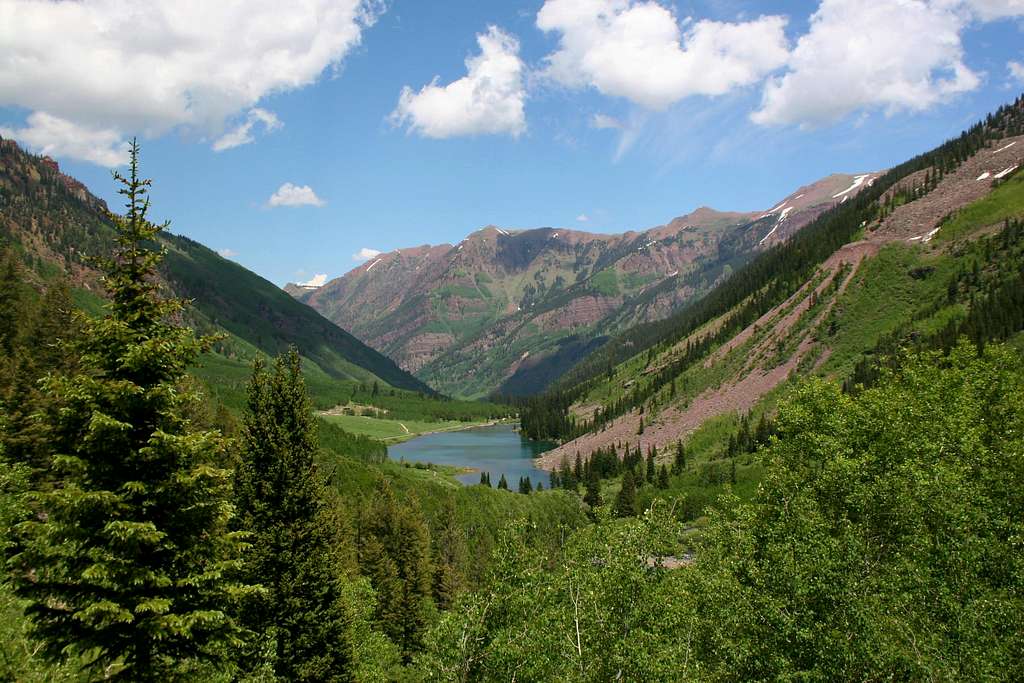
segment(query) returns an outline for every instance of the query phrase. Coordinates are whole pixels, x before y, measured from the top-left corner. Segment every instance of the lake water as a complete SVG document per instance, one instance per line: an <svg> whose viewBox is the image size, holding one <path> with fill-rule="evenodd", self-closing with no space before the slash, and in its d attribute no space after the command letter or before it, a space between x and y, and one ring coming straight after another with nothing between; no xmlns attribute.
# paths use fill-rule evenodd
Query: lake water
<svg viewBox="0 0 1024 683"><path fill-rule="evenodd" d="M500 478L504 474L511 490L516 491L520 477L529 476L533 485L542 482L547 489L550 484L549 473L533 467L533 458L554 446L549 443L531 441L519 435L512 425L501 424L491 426L425 435L405 442L388 447L389 457L394 460L428 462L437 464L474 468L474 472L458 475L458 479L466 484L479 484L481 470L489 472L492 485L496 487Z"/></svg>

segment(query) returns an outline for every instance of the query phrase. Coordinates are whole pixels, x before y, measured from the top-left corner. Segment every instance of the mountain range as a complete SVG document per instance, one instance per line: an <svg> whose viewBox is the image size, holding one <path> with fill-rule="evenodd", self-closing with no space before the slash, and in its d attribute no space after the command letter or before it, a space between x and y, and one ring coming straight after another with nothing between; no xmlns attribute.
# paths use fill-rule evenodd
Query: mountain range
<svg viewBox="0 0 1024 683"><path fill-rule="evenodd" d="M540 391L621 329L640 323L662 319L709 291L753 257L785 241L825 211L843 203L874 182L878 172L855 175L835 174L800 188L769 209L756 212L724 212L705 207L645 231L606 235L551 227L513 231L490 225L474 232L458 244L424 245L383 253L316 289L289 283L286 290L444 394L472 398L493 394L524 395Z"/></svg>

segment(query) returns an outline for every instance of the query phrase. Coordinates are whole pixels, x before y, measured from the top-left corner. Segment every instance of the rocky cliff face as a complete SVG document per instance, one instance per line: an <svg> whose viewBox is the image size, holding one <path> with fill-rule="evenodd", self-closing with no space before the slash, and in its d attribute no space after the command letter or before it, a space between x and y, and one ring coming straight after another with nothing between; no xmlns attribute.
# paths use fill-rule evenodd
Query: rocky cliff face
<svg viewBox="0 0 1024 683"><path fill-rule="evenodd" d="M285 289L446 394L475 397L497 391L520 393L538 391L619 326L663 317L710 288L759 251L787 238L827 209L866 186L875 175L833 175L798 190L766 212L721 212L705 207L648 230L611 235L552 228L511 231L492 226L481 228L456 245L421 246L383 254L313 291L290 285Z"/></svg>

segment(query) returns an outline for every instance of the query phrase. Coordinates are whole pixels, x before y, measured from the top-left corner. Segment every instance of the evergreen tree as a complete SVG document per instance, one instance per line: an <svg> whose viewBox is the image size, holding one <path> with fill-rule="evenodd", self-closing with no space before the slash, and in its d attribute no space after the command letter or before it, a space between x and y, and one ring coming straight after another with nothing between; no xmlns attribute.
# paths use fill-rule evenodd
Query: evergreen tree
<svg viewBox="0 0 1024 683"><path fill-rule="evenodd" d="M480 479L480 485L488 486L489 488L490 484L488 474L487 472L481 472Z"/></svg>
<svg viewBox="0 0 1024 683"><path fill-rule="evenodd" d="M0 357L8 359L12 357L19 333L24 328L19 324L24 318L24 310L25 302L24 293L25 285L22 271L16 255L12 249L5 248L0 261Z"/></svg>
<svg viewBox="0 0 1024 683"><path fill-rule="evenodd" d="M657 471L655 460L655 451L652 449L648 451L646 465L646 480L648 484L654 484L656 479Z"/></svg>
<svg viewBox="0 0 1024 683"><path fill-rule="evenodd" d="M463 579L458 568L465 565L468 554L465 533L459 523L454 497L449 494L444 501L436 523L437 533L432 536L435 543L435 548L433 598L438 607L442 609L450 609L463 585Z"/></svg>
<svg viewBox="0 0 1024 683"><path fill-rule="evenodd" d="M593 509L603 504L603 501L600 492L600 487L599 480L596 473L592 472L591 476L587 480L586 492L583 500Z"/></svg>
<svg viewBox="0 0 1024 683"><path fill-rule="evenodd" d="M431 544L429 530L414 498L405 497L401 505L386 481L381 480L371 504L361 515L358 541L360 569L369 579L379 599L374 617L382 629L399 648L404 662L408 663L421 648L423 635L428 625L433 608L432 593L434 573L431 562Z"/></svg>
<svg viewBox="0 0 1024 683"><path fill-rule="evenodd" d="M91 669L105 678L139 681L168 681L192 675L200 662L221 660L229 648L240 645L240 630L228 613L236 599L252 591L245 584L228 578L241 568L242 537L227 528L233 516L230 472L217 465L225 449L219 432L196 430L183 416L197 395L180 387L186 370L210 344L169 321L182 310L182 302L161 298L153 271L164 254L151 248L162 228L146 220L148 181L138 177L138 145L131 143L129 177L114 173L127 200L125 217L111 216L117 230L118 249L104 265L111 298L105 318L82 320L85 333L72 351L81 354L81 371L49 377L43 392L62 407L51 416L50 442L54 468L63 478L60 488L36 494L32 505L41 513L19 525L21 551L12 558L17 592L30 603L26 611L45 657L57 661L74 652L85 655Z"/></svg>
<svg viewBox="0 0 1024 683"><path fill-rule="evenodd" d="M682 474L686 468L686 453L682 441L678 439L676 446L676 451L673 463L673 474L678 475Z"/></svg>
<svg viewBox="0 0 1024 683"><path fill-rule="evenodd" d="M657 484L658 488L664 490L669 488L669 473L666 465L662 464L659 469L658 473L658 477Z"/></svg>
<svg viewBox="0 0 1024 683"><path fill-rule="evenodd" d="M628 469L624 473L621 487L615 502L614 512L617 517L630 517L636 515L636 492L634 476L632 470Z"/></svg>
<svg viewBox="0 0 1024 683"><path fill-rule="evenodd" d="M519 487L519 493L524 494L528 494L532 493L532 484L528 476L524 478L520 478Z"/></svg>
<svg viewBox="0 0 1024 683"><path fill-rule="evenodd" d="M317 425L302 375L299 353L293 348L277 359L271 372L258 359L249 386L243 433L244 454L236 479L236 497L241 527L251 533L252 550L247 560L246 574L250 582L264 584L267 593L248 601L244 612L246 625L255 633L274 635L276 648L273 665L278 678L291 681L352 681L353 651L348 637L346 609L341 602L342 589L336 563L332 562L333 534L314 460L318 447Z"/></svg>
<svg viewBox="0 0 1024 683"><path fill-rule="evenodd" d="M499 480L497 487L498 489L507 490L509 489L507 481L503 472Z"/></svg>

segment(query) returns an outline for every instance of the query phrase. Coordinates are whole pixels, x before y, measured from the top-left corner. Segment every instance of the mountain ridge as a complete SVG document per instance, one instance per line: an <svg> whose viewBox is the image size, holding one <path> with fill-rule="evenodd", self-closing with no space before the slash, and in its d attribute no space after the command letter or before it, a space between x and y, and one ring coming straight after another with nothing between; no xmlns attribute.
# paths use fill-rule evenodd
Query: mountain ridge
<svg viewBox="0 0 1024 683"><path fill-rule="evenodd" d="M446 394L475 397L496 393L517 394L537 392L621 326L664 317L713 285L752 255L787 239L826 209L869 185L878 173L834 174L798 188L775 206L764 211L730 212L703 206L666 223L641 231L596 233L570 228L505 229L491 224L472 232L457 244L423 245L382 253L314 290L289 284L284 289Z"/></svg>
<svg viewBox="0 0 1024 683"><path fill-rule="evenodd" d="M274 355L294 344L306 360L308 371L332 378L368 382L379 381L398 387L432 394L430 387L400 369L389 359L309 308L301 305L270 282L187 237L164 232L160 240L167 253L159 272L160 281L174 295L193 300L191 323L205 333L226 333L214 349L234 365L246 365L256 353ZM18 251L40 285L59 275L67 278L80 305L97 311L103 294L101 275L91 259L111 253L114 234L106 203L90 193L84 184L61 172L56 161L24 152L13 140L0 139L0 237Z"/></svg>

